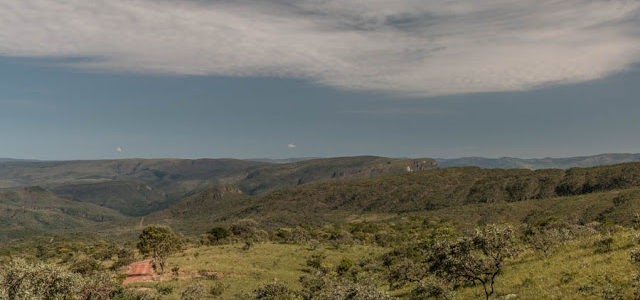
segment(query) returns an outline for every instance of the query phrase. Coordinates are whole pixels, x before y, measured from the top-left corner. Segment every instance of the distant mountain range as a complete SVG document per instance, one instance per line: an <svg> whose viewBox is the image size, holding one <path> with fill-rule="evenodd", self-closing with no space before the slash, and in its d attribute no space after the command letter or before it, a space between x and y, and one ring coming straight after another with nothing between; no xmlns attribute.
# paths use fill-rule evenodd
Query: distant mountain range
<svg viewBox="0 0 640 300"><path fill-rule="evenodd" d="M229 159L138 159L75 161L37 161L0 159L0 240L51 231L71 231L86 228L108 232L124 222L126 230L134 230L141 222L169 224L184 232L202 231L214 224L245 217L254 218L272 226L290 225L305 222L339 221L366 214L391 214L442 209L481 203L499 203L585 194L616 189L640 188L640 164L621 164L640 161L640 154L604 154L586 157L530 159L504 158L495 159L485 158L435 159L425 158L405 159L370 156L262 161ZM618 166L585 169L559 170L577 167L589 167L614 164ZM555 169L540 171L495 169Z"/></svg>
<svg viewBox="0 0 640 300"><path fill-rule="evenodd" d="M636 162L640 161L640 154L627 154L617 153L615 154L603 154L588 156L561 158L524 159L507 157L499 158L470 157L450 159L436 159L438 166L442 168L453 167L474 166L489 169L548 169L552 168L561 169L567 169L577 167L589 167L609 165L632 162Z"/></svg>
<svg viewBox="0 0 640 300"><path fill-rule="evenodd" d="M245 194L254 195L282 188L315 182L353 178L363 178L437 168L434 159L398 159L368 156L314 159L288 163L273 163L231 159L141 159L66 161L31 161L9 160L0 162L0 189L10 190L23 187L38 186L66 199L92 204L112 209L128 216L140 216L163 209L183 198L200 192L213 186L232 184L236 186Z"/></svg>

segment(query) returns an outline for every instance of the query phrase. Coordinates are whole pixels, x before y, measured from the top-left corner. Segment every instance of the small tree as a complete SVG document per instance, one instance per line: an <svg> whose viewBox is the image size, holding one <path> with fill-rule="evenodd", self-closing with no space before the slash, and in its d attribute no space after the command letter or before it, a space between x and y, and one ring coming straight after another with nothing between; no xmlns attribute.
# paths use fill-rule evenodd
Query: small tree
<svg viewBox="0 0 640 300"><path fill-rule="evenodd" d="M566 242L569 238L569 233L565 230L557 228L540 228L534 227L526 230L525 235L525 239L535 250L542 251L544 255L548 254L549 250L553 249L557 245Z"/></svg>
<svg viewBox="0 0 640 300"><path fill-rule="evenodd" d="M164 271L166 257L180 250L182 245L182 241L169 227L163 226L150 225L150 226L145 227L139 237L139 241L137 245L138 250L146 257L151 257L156 265L160 267L161 271Z"/></svg>
<svg viewBox="0 0 640 300"><path fill-rule="evenodd" d="M456 240L456 241L437 244L434 250L432 259L432 266L436 273L444 278L454 281L458 280L472 282L482 283L486 298L489 299L494 292L494 284L497 276L502 272L504 260L514 255L515 251L515 246L513 241L514 235L514 230L511 226L505 225L490 225L477 229L473 235L463 237Z"/></svg>
<svg viewBox="0 0 640 300"><path fill-rule="evenodd" d="M252 240L256 238L257 233L258 229L257 228L258 224L255 220L251 219L242 219L237 221L230 226L230 231L236 236L242 239L247 240Z"/></svg>
<svg viewBox="0 0 640 300"><path fill-rule="evenodd" d="M213 227L208 233L208 238L211 243L215 245L221 244L227 239L228 239L231 234L231 231L224 227Z"/></svg>

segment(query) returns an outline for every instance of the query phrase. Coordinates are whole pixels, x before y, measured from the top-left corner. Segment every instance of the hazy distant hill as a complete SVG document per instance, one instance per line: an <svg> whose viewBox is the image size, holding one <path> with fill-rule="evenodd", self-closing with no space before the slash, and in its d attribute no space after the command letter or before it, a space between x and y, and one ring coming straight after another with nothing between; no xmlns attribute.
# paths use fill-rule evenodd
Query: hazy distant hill
<svg viewBox="0 0 640 300"><path fill-rule="evenodd" d="M640 161L640 154L601 154L599 155L578 157L562 158L523 159L507 157L492 159L494 158L472 157L449 159L436 159L439 166L444 168L449 167L473 166L492 169L496 168L507 169L539 169L554 168L565 169L577 167L588 167L610 165L631 162L636 162Z"/></svg>
<svg viewBox="0 0 640 300"><path fill-rule="evenodd" d="M88 203L81 203L62 198L40 187L26 187L13 190L0 191L0 239L19 237L26 235L46 232L68 230L78 231L102 223L112 223L126 218L116 211Z"/></svg>
<svg viewBox="0 0 640 300"><path fill-rule="evenodd" d="M142 159L79 161L46 161L42 162L8 161L0 163L0 188L12 188L37 185L79 202L91 203L114 209L128 216L140 216L163 209L177 201L216 185L235 184L246 194L256 194L284 187L300 185L319 181L366 177L407 172L407 168L414 170L428 169L437 167L433 159L410 160L363 156L353 157L308 160L292 163L270 163L230 159L200 159L196 160L176 159Z"/></svg>
<svg viewBox="0 0 640 300"><path fill-rule="evenodd" d="M246 159L249 161L265 162L270 163L292 163L304 161L307 160L318 159L320 158L314 157L302 157L298 158L290 158L278 159L262 158Z"/></svg>
<svg viewBox="0 0 640 300"><path fill-rule="evenodd" d="M336 180L354 178L368 178L382 175L407 173L409 171L417 171L437 168L435 161L429 158L409 159L399 159L371 156L358 156L354 157L327 158L306 160L294 163L278 164L249 168L247 176L236 183L240 190L248 194L257 194L281 188L328 180Z"/></svg>
<svg viewBox="0 0 640 300"><path fill-rule="evenodd" d="M74 161L55 161L31 162L15 161L0 163L0 188L11 188L36 185L41 186L63 196L67 196L76 201L91 203L117 210L127 215L142 215L166 207L175 201L213 185L224 183L226 180L235 181L243 178L246 168L268 164L264 163L227 159L202 159L194 160L172 159L127 159L123 160Z"/></svg>

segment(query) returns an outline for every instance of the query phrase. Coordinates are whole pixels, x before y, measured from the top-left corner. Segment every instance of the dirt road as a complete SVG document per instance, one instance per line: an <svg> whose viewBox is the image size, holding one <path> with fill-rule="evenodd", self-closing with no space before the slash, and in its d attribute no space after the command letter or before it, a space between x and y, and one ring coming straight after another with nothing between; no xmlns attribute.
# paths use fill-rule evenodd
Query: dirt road
<svg viewBox="0 0 640 300"><path fill-rule="evenodd" d="M152 281L154 277L155 273L152 264L152 260L144 260L146 261L137 262L129 265L126 273L127 276L122 285L126 285L131 283L140 282L145 282Z"/></svg>

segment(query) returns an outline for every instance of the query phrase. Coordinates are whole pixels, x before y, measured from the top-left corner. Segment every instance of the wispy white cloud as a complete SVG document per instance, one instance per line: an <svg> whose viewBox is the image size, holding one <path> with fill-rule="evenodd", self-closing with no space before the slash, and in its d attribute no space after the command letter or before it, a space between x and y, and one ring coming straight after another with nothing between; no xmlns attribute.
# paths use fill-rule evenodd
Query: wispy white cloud
<svg viewBox="0 0 640 300"><path fill-rule="evenodd" d="M214 1L132 0L91 1L77 0L2 0L0 7L0 55L27 57L92 57L65 62L77 67L123 72L237 76L271 76L300 78L340 88L398 93L405 96L425 96L460 93L521 90L547 84L577 82L599 78L625 69L640 59L640 0L519 0L444 1L440 0L218 0Z"/></svg>
<svg viewBox="0 0 640 300"><path fill-rule="evenodd" d="M286 146L290 149L295 149L297 147L296 144L290 143Z"/></svg>
<svg viewBox="0 0 640 300"><path fill-rule="evenodd" d="M123 149L121 147L117 147L116 150L116 152L121 153L123 153Z"/></svg>

